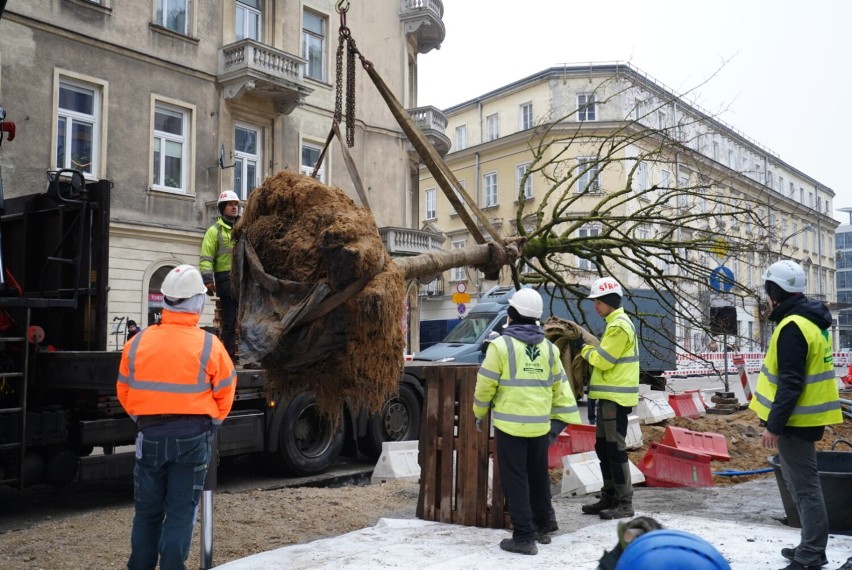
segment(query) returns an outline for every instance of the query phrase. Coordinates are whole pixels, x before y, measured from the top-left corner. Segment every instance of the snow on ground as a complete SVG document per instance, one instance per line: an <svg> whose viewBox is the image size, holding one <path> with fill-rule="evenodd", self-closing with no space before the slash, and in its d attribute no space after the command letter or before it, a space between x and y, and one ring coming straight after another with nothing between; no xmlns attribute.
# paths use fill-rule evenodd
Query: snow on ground
<svg viewBox="0 0 852 570"><path fill-rule="evenodd" d="M511 535L505 530L487 529L409 519L381 519L375 526L336 537L281 548L218 566L218 570L340 569L383 568L408 569L475 569L517 566L525 569L594 570L605 548L610 549L615 545L617 521L608 521L590 525L572 533L556 533L550 545L539 545L539 555L528 556L503 552L498 545L500 540ZM729 562L733 570L760 570L780 568L787 564L780 554L781 548L798 544L799 530L784 526L746 525L741 523L678 515L653 514L664 527L688 531L701 537L715 546ZM828 547L829 568L836 568L852 555L852 536L831 535Z"/></svg>

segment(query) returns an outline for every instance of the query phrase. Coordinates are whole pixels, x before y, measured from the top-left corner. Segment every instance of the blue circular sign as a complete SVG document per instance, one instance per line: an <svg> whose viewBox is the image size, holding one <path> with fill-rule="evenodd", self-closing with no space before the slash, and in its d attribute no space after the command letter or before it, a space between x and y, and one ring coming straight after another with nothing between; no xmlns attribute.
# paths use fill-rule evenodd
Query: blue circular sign
<svg viewBox="0 0 852 570"><path fill-rule="evenodd" d="M466 311L466 305L460 302L457 306L457 311L459 315L464 315Z"/></svg>
<svg viewBox="0 0 852 570"><path fill-rule="evenodd" d="M708 279L710 287L721 292L729 292L733 289L735 282L734 274L731 270L723 266L719 266L711 272L709 279Z"/></svg>

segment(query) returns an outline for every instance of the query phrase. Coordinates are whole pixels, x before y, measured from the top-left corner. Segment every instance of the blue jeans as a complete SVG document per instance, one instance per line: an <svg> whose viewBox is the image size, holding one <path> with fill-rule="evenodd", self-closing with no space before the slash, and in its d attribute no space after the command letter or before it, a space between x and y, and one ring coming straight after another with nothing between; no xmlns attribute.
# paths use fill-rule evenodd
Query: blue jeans
<svg viewBox="0 0 852 570"><path fill-rule="evenodd" d="M188 556L198 504L202 491L211 454L212 432L183 437L167 436L155 437L145 436L140 432L137 437L134 476L135 513L131 536L131 555L127 565L130 570L155 570L159 558L161 570L185 570L185 562Z"/></svg>

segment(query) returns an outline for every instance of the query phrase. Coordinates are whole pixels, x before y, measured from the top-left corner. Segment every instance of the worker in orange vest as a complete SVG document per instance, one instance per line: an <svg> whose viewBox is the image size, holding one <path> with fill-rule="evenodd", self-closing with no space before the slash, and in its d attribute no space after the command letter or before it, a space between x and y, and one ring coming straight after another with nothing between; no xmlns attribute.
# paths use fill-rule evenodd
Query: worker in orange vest
<svg viewBox="0 0 852 570"><path fill-rule="evenodd" d="M205 301L206 288L198 269L190 265L180 265L172 270L163 281L164 306L160 322L141 331L124 345L117 383L118 400L137 425L136 460L134 472L135 513L131 535L131 554L127 565L130 570L153 570L159 564L162 569L184 569L190 546L197 507L206 476L214 433L230 412L236 390L236 375L232 361L220 340L197 326Z"/></svg>

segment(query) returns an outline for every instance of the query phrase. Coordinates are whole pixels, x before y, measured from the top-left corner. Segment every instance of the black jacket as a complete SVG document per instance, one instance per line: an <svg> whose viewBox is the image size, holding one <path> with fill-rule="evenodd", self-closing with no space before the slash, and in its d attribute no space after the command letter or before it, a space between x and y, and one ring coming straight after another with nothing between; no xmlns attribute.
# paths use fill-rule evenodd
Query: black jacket
<svg viewBox="0 0 852 570"><path fill-rule="evenodd" d="M769 432L778 435L782 434L791 435L807 441L819 441L823 436L825 426L803 427L791 427L786 425L804 386L806 362L808 351L808 345L802 332L796 323L790 321L781 330L776 344L779 374L777 390L766 426ZM831 326L832 317L824 303L808 299L802 295L794 295L783 302L771 312L769 320L777 323L791 315L799 315L811 321L821 329L826 330Z"/></svg>

